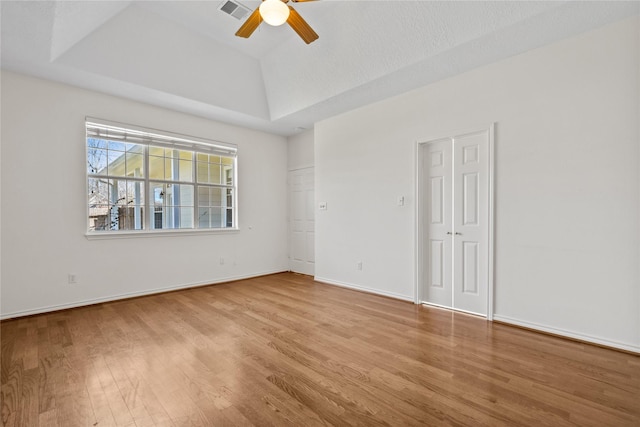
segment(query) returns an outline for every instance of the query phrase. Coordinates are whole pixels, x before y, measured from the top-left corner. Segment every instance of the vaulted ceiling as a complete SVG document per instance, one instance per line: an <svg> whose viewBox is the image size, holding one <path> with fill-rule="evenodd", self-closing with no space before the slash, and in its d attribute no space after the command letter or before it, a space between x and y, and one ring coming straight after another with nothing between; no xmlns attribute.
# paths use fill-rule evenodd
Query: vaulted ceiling
<svg viewBox="0 0 640 427"><path fill-rule="evenodd" d="M291 135L323 119L606 24L639 13L640 2L603 2L476 1L464 2L428 1L354 1L326 0L292 4L321 37L308 46L287 26L271 27L263 23L248 40L233 36L243 22L219 10L225 0L180 1L2 1L1 5L1 59L3 68L50 79L205 117L282 135ZM253 10L260 2L240 0L241 4Z"/></svg>

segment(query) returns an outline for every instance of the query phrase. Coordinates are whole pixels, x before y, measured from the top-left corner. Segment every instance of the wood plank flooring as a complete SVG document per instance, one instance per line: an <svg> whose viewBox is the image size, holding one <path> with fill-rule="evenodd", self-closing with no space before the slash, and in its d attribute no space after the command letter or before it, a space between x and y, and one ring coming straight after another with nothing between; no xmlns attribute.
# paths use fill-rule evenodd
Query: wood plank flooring
<svg viewBox="0 0 640 427"><path fill-rule="evenodd" d="M426 425L513 426L640 426L640 357L527 331L469 316L313 282L309 277L286 273L270 276L57 312L1 322L1 371L2 421L5 426L261 426L422 426Z"/></svg>

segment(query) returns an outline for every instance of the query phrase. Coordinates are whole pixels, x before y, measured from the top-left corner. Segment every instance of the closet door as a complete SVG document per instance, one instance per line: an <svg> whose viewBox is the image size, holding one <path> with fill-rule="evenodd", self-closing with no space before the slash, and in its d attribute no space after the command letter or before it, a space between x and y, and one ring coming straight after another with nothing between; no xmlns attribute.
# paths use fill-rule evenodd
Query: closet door
<svg viewBox="0 0 640 427"><path fill-rule="evenodd" d="M291 271L313 276L315 272L315 243L314 194L314 167L289 171L289 267Z"/></svg>
<svg viewBox="0 0 640 427"><path fill-rule="evenodd" d="M424 176L423 186L426 191L426 202L423 206L426 210L423 216L425 224L426 238L423 238L423 253L427 255L423 290L423 300L432 304L448 307L452 306L452 201L452 138L445 138L428 144L423 157L423 170L428 171Z"/></svg>
<svg viewBox="0 0 640 427"><path fill-rule="evenodd" d="M488 270L489 190L489 163L488 159L489 147L489 136L487 131L484 131L453 138L453 304L453 308L483 315L487 315Z"/></svg>
<svg viewBox="0 0 640 427"><path fill-rule="evenodd" d="M421 300L426 303L486 316L489 308L490 216L490 175L491 129L426 142L422 145L421 186L422 231L421 238L422 263Z"/></svg>

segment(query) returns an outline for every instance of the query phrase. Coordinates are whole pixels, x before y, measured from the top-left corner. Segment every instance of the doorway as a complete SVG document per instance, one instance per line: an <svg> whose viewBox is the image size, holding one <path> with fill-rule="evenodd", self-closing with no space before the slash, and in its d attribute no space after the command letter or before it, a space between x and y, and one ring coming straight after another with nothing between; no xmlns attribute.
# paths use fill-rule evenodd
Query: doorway
<svg viewBox="0 0 640 427"><path fill-rule="evenodd" d="M493 312L493 174L494 165L493 146L494 124L486 128L425 141L418 143L418 249L418 266L416 302L448 308L486 317L491 320Z"/></svg>

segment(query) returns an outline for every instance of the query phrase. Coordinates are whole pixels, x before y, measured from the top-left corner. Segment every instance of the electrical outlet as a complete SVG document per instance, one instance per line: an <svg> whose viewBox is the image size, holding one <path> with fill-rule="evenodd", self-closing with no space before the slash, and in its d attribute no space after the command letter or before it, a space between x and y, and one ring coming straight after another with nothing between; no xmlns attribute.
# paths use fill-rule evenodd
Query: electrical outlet
<svg viewBox="0 0 640 427"><path fill-rule="evenodd" d="M77 275L74 273L69 273L68 276L68 284L77 284Z"/></svg>
<svg viewBox="0 0 640 427"><path fill-rule="evenodd" d="M361 271L363 267L363 263L361 261L357 263L357 270Z"/></svg>
<svg viewBox="0 0 640 427"><path fill-rule="evenodd" d="M224 265L225 264L225 260L222 256L220 259L220 265Z"/></svg>

